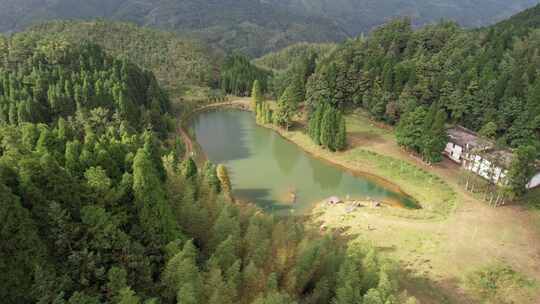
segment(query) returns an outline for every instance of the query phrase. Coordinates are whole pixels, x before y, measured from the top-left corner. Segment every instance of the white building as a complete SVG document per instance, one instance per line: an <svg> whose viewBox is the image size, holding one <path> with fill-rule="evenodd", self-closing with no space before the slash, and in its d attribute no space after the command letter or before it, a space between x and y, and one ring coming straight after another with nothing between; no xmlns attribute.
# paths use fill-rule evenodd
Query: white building
<svg viewBox="0 0 540 304"><path fill-rule="evenodd" d="M493 143L485 139L479 137L476 133L461 126L457 126L448 130L449 142L444 150L444 154L456 163L460 164L466 169L475 173L480 176L497 184L505 184L507 181L508 169L513 157L512 151L508 150L495 149ZM537 173L528 184L526 188L531 189L540 186L540 167Z"/></svg>
<svg viewBox="0 0 540 304"><path fill-rule="evenodd" d="M540 172L538 172L531 180L527 186L528 189L532 189L540 186Z"/></svg>

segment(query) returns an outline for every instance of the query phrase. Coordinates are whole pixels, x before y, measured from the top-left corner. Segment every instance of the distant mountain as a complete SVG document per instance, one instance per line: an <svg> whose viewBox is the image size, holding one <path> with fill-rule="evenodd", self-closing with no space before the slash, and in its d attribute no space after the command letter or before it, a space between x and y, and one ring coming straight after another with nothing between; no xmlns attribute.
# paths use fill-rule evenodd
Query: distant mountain
<svg viewBox="0 0 540 304"><path fill-rule="evenodd" d="M478 27L494 23L509 17L518 12L537 4L539 0L427 0L267 0L293 11L306 13L312 16L323 16L332 20L349 34L355 36L385 22L394 17L411 16L414 25L422 25L443 19L451 19L466 27Z"/></svg>
<svg viewBox="0 0 540 304"><path fill-rule="evenodd" d="M260 55L299 42L320 42L339 41L369 30L397 16L411 16L415 25L425 24L444 18L453 19L466 26L480 26L496 22L537 3L537 0L364 0L144 0L0 0L0 31L5 32L19 31L32 24L51 19L87 19L102 18L134 22L141 25L180 31L196 36L226 50L238 50L253 56Z"/></svg>

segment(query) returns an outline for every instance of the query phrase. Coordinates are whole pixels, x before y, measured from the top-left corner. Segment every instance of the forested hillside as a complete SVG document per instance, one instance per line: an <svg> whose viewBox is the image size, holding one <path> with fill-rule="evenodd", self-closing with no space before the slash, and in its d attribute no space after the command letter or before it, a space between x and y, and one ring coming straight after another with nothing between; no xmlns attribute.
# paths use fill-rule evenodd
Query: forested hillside
<svg viewBox="0 0 540 304"><path fill-rule="evenodd" d="M411 16L415 25L423 25L445 19L455 20L465 26L480 26L496 22L535 4L538 0L479 0L475 1L461 0L445 0L441 1L421 0L274 0L223 0L219 1L181 0L149 0L145 1L129 0L59 0L55 1L37 0L2 0L0 4L0 31L5 32L18 31L44 20L59 19L87 19L104 18L114 20L130 21L142 25L183 32L203 39L210 44L228 51L235 50L253 56L259 56L270 51L276 50L298 42L318 42L341 41L348 37L368 32L375 27L397 16Z"/></svg>
<svg viewBox="0 0 540 304"><path fill-rule="evenodd" d="M380 258L369 246L355 245L348 249L337 239L306 228L299 218L278 219L246 206L235 205L229 200L231 188L226 169L209 163L200 169L191 158L185 158L182 142L170 135L175 123L169 115L169 99L151 72L142 70L126 58L120 59L110 55L97 45L89 43L75 43L59 38L42 38L33 33L0 39L0 219L0 293L3 303L67 303L72 304L123 303L204 303L219 304L246 303L402 303L406 300L399 296L394 265Z"/></svg>
<svg viewBox="0 0 540 304"><path fill-rule="evenodd" d="M77 44L83 41L91 42L99 45L109 53L118 57L126 58L144 68L152 71L161 84L168 89L177 91L186 86L216 86L219 78L218 66L221 60L221 55L215 53L203 43L197 40L182 38L176 34L137 26L132 24L102 21L91 22L53 21L32 27L26 34L49 37L53 39L63 39Z"/></svg>
<svg viewBox="0 0 540 304"><path fill-rule="evenodd" d="M281 71L285 70L291 66L291 63L297 62L303 58L312 54L315 54L320 57L329 53L336 47L336 44L328 43L321 44L303 43L299 43L290 46L278 51L269 53L253 61L255 64L261 67L272 70Z"/></svg>
<svg viewBox="0 0 540 304"><path fill-rule="evenodd" d="M318 65L315 75L311 77L307 85L307 99L309 104L314 107L321 103L328 103L337 108L364 107L375 118L393 124L409 122L415 124L414 119L423 120L429 109L434 113L443 110L446 122L463 125L497 140L500 145L514 147L526 144L540 144L540 104L537 99L540 94L539 60L540 30L530 30L521 37L513 32L512 26L490 28L479 31L465 31L454 23L444 22L414 31L408 18L391 22L375 31L369 38L352 40L342 45ZM401 125L410 131L411 125ZM516 27L517 32L523 31Z"/></svg>
<svg viewBox="0 0 540 304"><path fill-rule="evenodd" d="M493 26L491 26L499 31L506 29L516 35L521 35L528 32L532 30L540 27L540 5L536 5L515 15L510 18L500 22Z"/></svg>

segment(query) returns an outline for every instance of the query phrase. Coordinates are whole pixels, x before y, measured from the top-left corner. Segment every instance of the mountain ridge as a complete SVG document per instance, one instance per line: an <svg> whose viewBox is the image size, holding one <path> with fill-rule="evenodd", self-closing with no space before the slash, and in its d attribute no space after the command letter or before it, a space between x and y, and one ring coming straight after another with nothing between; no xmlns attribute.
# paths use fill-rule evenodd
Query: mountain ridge
<svg viewBox="0 0 540 304"><path fill-rule="evenodd" d="M361 33L365 33L395 17L410 16L416 26L444 19L452 19L467 27L477 27L496 22L537 3L537 0L518 0L510 2L499 0L483 0L472 3L464 0L427 1L423 0L386 0L382 1L364 0L264 0L257 1L243 0L202 1L188 0L149 0L144 2L132 0L91 0L82 2L78 0L1 0L0 5L0 32L13 32L20 31L33 24L53 19L90 19L103 18L112 20L133 22L140 25L183 32L200 38L227 51L235 50L256 57L298 42L338 42Z"/></svg>

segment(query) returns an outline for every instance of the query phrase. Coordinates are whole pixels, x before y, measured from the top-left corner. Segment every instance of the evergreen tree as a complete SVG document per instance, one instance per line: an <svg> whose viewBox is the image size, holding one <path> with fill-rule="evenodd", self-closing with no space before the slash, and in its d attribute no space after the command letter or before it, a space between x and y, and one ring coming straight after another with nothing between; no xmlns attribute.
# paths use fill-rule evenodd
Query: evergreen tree
<svg viewBox="0 0 540 304"><path fill-rule="evenodd" d="M141 300L140 299L130 287L126 287L120 291L118 304L140 304Z"/></svg>
<svg viewBox="0 0 540 304"><path fill-rule="evenodd" d="M409 148L416 152L420 152L423 146L422 142L424 137L424 130L423 126L426 119L427 113L424 107L419 107L415 110L407 113L403 116L398 125L396 129L396 137L398 144Z"/></svg>
<svg viewBox="0 0 540 304"><path fill-rule="evenodd" d="M432 119L426 119L427 124L425 126L424 132L425 136L423 141L421 150L424 158L426 160L429 162L437 162L442 160L442 152L446 146L448 140L445 126L446 116L446 112L443 110L439 110Z"/></svg>
<svg viewBox="0 0 540 304"><path fill-rule="evenodd" d="M321 131L320 140L321 144L329 149L329 150L334 151L335 149L334 140L335 142L335 136L337 132L336 125L336 112L333 107L327 106L324 111L320 126Z"/></svg>
<svg viewBox="0 0 540 304"><path fill-rule="evenodd" d="M198 172L197 166L194 160L190 157L189 158L185 160L182 164L182 170L181 170L184 177L188 179L192 178L196 176Z"/></svg>
<svg viewBox="0 0 540 304"><path fill-rule="evenodd" d="M171 208L166 200L165 195L159 175L148 153L145 149L139 149L134 159L133 166L133 189L138 208L139 221L149 237L153 238L153 242L162 243L167 242L182 237L174 220Z"/></svg>
<svg viewBox="0 0 540 304"><path fill-rule="evenodd" d="M321 136L321 124L324 113L324 104L319 106L315 109L315 110L310 116L308 131L310 136L315 143L319 145L321 144L320 140Z"/></svg>
<svg viewBox="0 0 540 304"><path fill-rule="evenodd" d="M538 153L534 146L520 146L515 152L514 158L512 161L508 174L508 186L513 196L518 197L524 194L526 190L526 186L532 177L535 173L535 162L538 157Z"/></svg>
<svg viewBox="0 0 540 304"><path fill-rule="evenodd" d="M251 96L252 98L252 109L256 110L259 105L264 101L263 99L261 86L259 80L255 80L253 83Z"/></svg>
<svg viewBox="0 0 540 304"><path fill-rule="evenodd" d="M119 302L121 297L121 291L127 287L127 273L125 269L121 268L115 266L110 269L107 274L108 281L107 286L107 293L109 298L111 302Z"/></svg>
<svg viewBox="0 0 540 304"><path fill-rule="evenodd" d="M11 189L4 185L4 181L0 177L0 216L3 220L0 224L0 235L2 242L0 249L0 259L3 261L0 264L0 294L6 303L21 303L30 302L30 291L33 283L32 274L35 266L45 262L42 260L45 253L45 249L39 236L36 225L32 219L29 211L22 206L18 197L13 194Z"/></svg>
<svg viewBox="0 0 540 304"><path fill-rule="evenodd" d="M276 111L273 116L275 124L279 126L283 127L288 130L292 122L293 115L295 114L295 105L296 107L292 90L287 89L279 99Z"/></svg>
<svg viewBox="0 0 540 304"><path fill-rule="evenodd" d="M493 122L489 122L485 124L479 132L479 135L489 139L493 139L496 137L497 133L497 125Z"/></svg>
<svg viewBox="0 0 540 304"><path fill-rule="evenodd" d="M346 148L347 144L347 140L346 123L345 119L341 113L339 113L337 120L337 125L338 129L335 140L335 149L338 150L343 150Z"/></svg>
<svg viewBox="0 0 540 304"><path fill-rule="evenodd" d="M205 165L204 170L204 178L206 182L209 186L211 190L217 193L221 192L221 186L220 181L217 175L217 167L208 161Z"/></svg>
<svg viewBox="0 0 540 304"><path fill-rule="evenodd" d="M231 196L232 194L232 188L230 180L228 174L228 172L225 166L220 164L221 165L218 165L216 170L217 172L217 176L220 182L221 186L221 188L226 195Z"/></svg>
<svg viewBox="0 0 540 304"><path fill-rule="evenodd" d="M181 303L185 302L188 303L193 299L200 302L201 298L200 290L202 287L202 279L200 272L196 263L196 259L198 255L197 251L192 242L188 241L184 246L183 250L168 261L163 272L162 279L163 282L166 287L167 298L172 299L178 296L177 301Z"/></svg>

